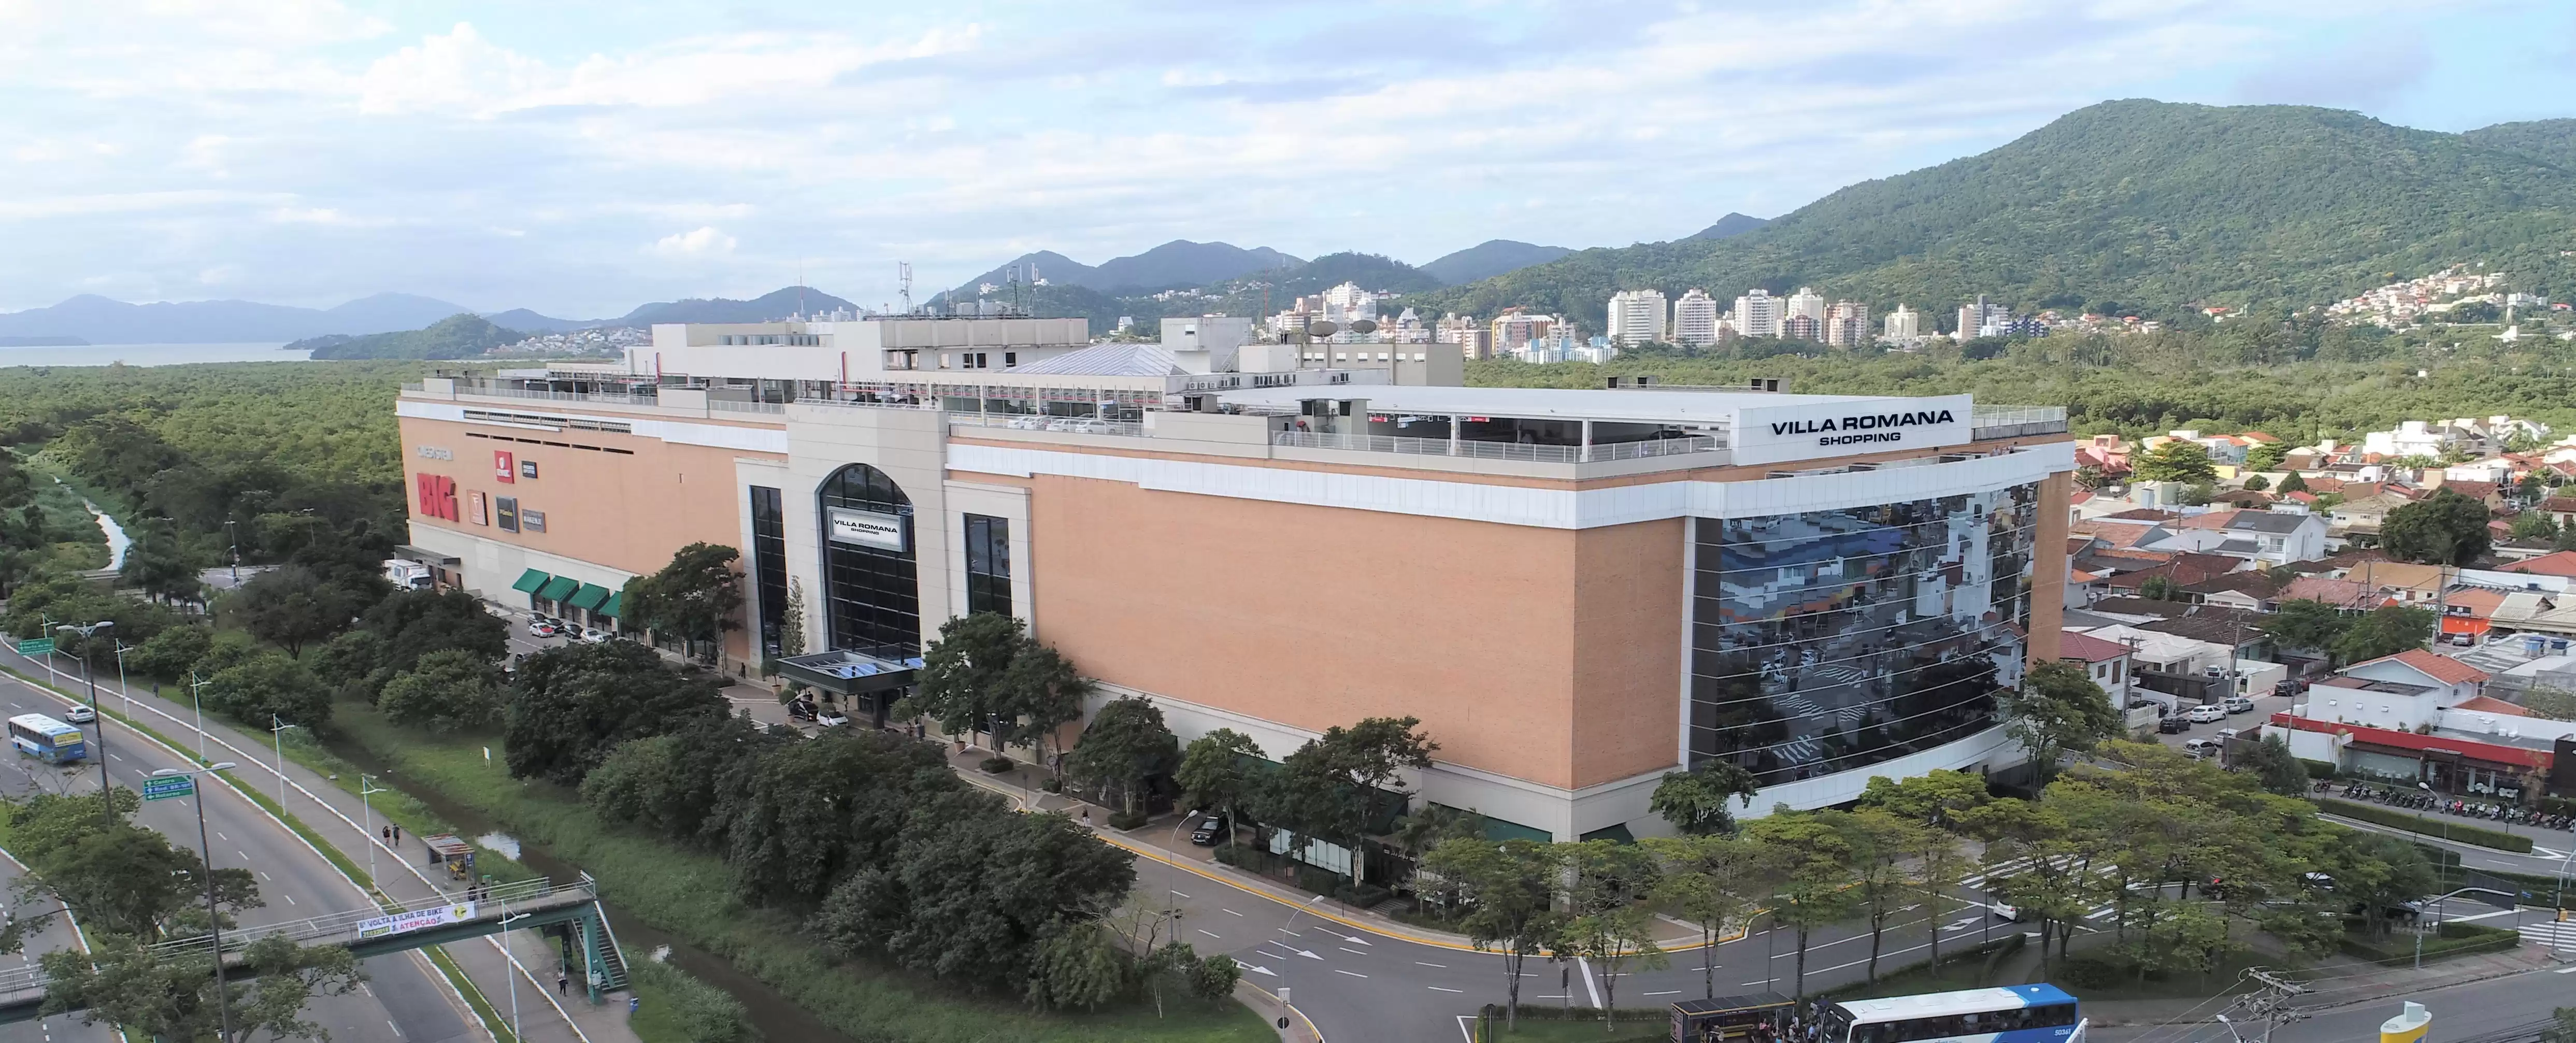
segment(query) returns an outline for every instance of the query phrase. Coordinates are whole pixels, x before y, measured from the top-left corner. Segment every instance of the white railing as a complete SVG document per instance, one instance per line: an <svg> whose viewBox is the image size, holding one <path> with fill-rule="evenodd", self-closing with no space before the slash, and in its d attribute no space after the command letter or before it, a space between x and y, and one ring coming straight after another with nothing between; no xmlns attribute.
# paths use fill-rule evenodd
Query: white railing
<svg viewBox="0 0 2576 1043"><path fill-rule="evenodd" d="M1972 409L1972 437L1982 439L2046 433L2064 433L2068 428L2068 410L2064 407L2014 406L1977 406Z"/></svg>
<svg viewBox="0 0 2576 1043"><path fill-rule="evenodd" d="M1035 415L952 414L949 419L951 427L976 427L1133 437L1147 437L1148 433L1142 423L1105 421L1084 417L1062 417Z"/></svg>
<svg viewBox="0 0 2576 1043"><path fill-rule="evenodd" d="M1552 463L1576 463L1651 458L1719 451L1725 447L1722 439L1706 436L1601 444L1588 447L1463 440L1453 442L1443 439L1285 431L1272 433L1271 444L1286 447Z"/></svg>
<svg viewBox="0 0 2576 1043"><path fill-rule="evenodd" d="M784 404L709 398L707 403L709 410L722 411L776 414L784 412Z"/></svg>
<svg viewBox="0 0 2576 1043"><path fill-rule="evenodd" d="M493 397L538 401L643 406L656 406L661 404L656 396L605 392L558 392L467 382L459 379L453 392L458 396Z"/></svg>

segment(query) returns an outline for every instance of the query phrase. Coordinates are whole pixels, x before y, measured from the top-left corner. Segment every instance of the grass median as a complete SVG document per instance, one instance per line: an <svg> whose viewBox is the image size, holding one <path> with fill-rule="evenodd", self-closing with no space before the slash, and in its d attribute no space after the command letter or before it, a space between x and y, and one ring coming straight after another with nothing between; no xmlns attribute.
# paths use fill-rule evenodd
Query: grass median
<svg viewBox="0 0 2576 1043"><path fill-rule="evenodd" d="M2511 852L2529 854L2534 844L2528 837L2504 831L2484 828L2442 817L2427 816L2400 809L2327 798L2319 798L2314 801L2323 813L2362 821L2450 841Z"/></svg>
<svg viewBox="0 0 2576 1043"><path fill-rule="evenodd" d="M500 827L592 873L604 898L649 925L726 960L855 1040L915 1043L974 1043L1003 1040L1049 1043L1183 1043L1265 1043L1277 1037L1260 1016L1230 1000L1207 1004L1166 999L1169 1016L1159 1018L1146 1002L1093 1013L1038 1014L1011 1000L967 992L894 969L835 956L796 931L789 916L741 903L730 871L718 857L601 821L560 786L513 780L481 754L485 739L443 740L393 726L369 707L345 704L337 710L336 729L397 770L406 785L423 786L492 818Z"/></svg>

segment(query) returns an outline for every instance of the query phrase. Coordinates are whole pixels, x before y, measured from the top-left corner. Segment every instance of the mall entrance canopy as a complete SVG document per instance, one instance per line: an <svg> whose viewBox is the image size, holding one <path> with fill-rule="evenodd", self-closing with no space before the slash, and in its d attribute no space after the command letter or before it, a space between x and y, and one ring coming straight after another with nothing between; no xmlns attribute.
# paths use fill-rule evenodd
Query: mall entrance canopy
<svg viewBox="0 0 2576 1043"><path fill-rule="evenodd" d="M855 698L910 687L923 663L918 656L902 660L887 660L847 650L833 650L777 660L781 673L791 680L799 681L824 692ZM890 698L879 701L890 703Z"/></svg>

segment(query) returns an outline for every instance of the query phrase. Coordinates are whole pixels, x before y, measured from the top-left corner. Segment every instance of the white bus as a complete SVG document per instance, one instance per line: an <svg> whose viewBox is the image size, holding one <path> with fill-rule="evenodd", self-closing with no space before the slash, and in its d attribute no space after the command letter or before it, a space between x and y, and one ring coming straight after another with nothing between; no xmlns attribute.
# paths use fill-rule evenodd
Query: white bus
<svg viewBox="0 0 2576 1043"><path fill-rule="evenodd" d="M19 753L49 763L75 763L86 759L85 735L80 728L44 715L30 713L8 719L8 736Z"/></svg>
<svg viewBox="0 0 2576 1043"><path fill-rule="evenodd" d="M1848 1001L1833 1004L1826 1013L1826 1039L1832 1043L2081 1043L2084 1025L2076 998L2052 985L2034 984Z"/></svg>

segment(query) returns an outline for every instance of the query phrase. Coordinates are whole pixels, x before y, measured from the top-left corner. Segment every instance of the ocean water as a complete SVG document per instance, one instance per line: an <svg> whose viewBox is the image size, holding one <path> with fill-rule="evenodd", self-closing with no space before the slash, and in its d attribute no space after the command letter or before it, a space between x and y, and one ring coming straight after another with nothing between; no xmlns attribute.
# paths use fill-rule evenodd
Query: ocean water
<svg viewBox="0 0 2576 1043"><path fill-rule="evenodd" d="M133 366L155 366L200 363L255 361L307 361L309 351L282 351L282 342L245 343L131 344L33 347L0 347L0 367L33 366L104 366L121 362Z"/></svg>

